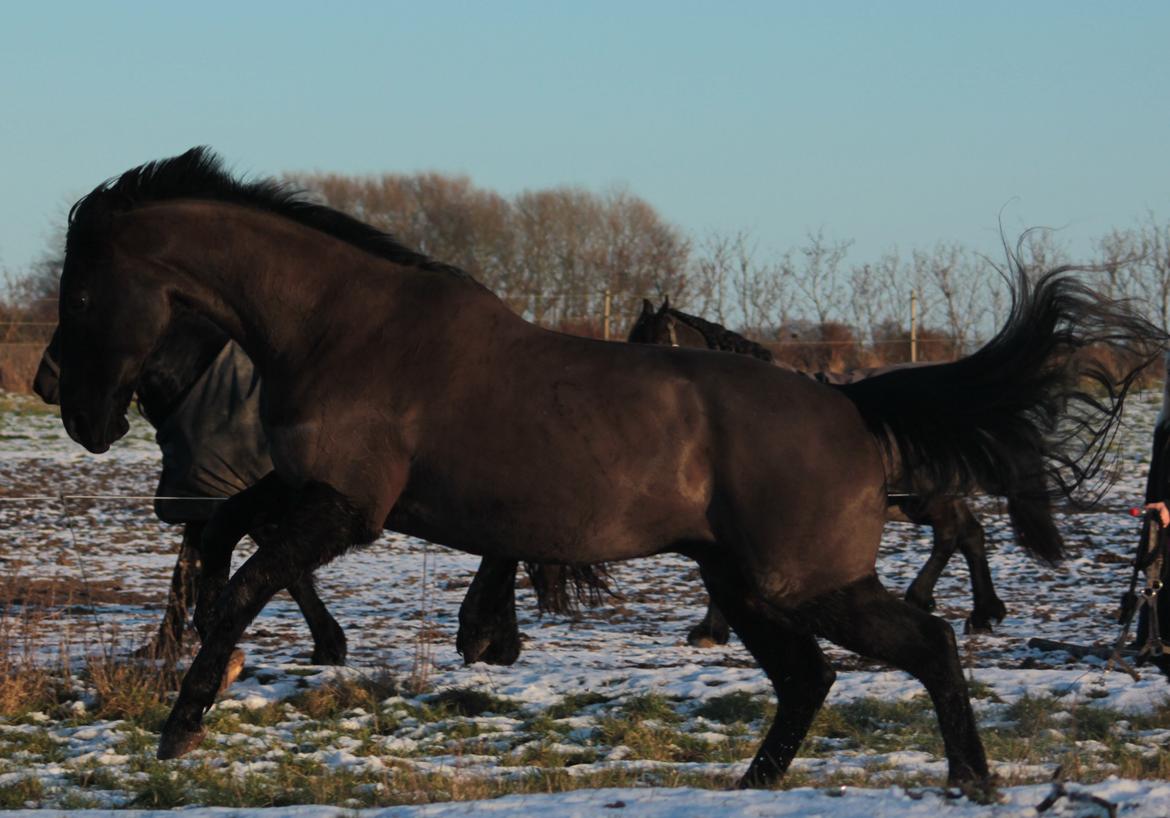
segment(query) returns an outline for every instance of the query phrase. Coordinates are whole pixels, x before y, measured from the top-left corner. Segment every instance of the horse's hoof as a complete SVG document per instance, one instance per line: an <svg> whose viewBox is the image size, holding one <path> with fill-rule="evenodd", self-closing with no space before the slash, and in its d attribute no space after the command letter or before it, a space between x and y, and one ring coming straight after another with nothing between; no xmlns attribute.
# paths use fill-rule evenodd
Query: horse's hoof
<svg viewBox="0 0 1170 818"><path fill-rule="evenodd" d="M489 664L500 666L509 666L515 663L521 652L519 641L509 640L503 643L497 642L491 642L481 654L479 660Z"/></svg>
<svg viewBox="0 0 1170 818"><path fill-rule="evenodd" d="M310 662L313 665L336 666L344 666L346 663L346 658L347 652L345 648L338 650L334 648L323 648L319 647L314 649Z"/></svg>
<svg viewBox="0 0 1170 818"><path fill-rule="evenodd" d="M727 644L731 633L719 631L696 628L688 632L687 643L696 648L702 649L706 649Z"/></svg>
<svg viewBox="0 0 1170 818"><path fill-rule="evenodd" d="M948 787L955 788L965 797L975 803L986 806L997 802L999 798L999 793L994 780L991 776L965 780L956 780L952 778L948 783Z"/></svg>
<svg viewBox="0 0 1170 818"><path fill-rule="evenodd" d="M217 696L225 692L240 675L244 667L245 655L243 651L237 648L231 653L217 692Z"/></svg>
<svg viewBox="0 0 1170 818"><path fill-rule="evenodd" d="M992 634L994 630L992 623L972 615L965 620L964 627L964 634Z"/></svg>
<svg viewBox="0 0 1170 818"><path fill-rule="evenodd" d="M776 776L765 774L759 771L755 771L749 770L744 776L740 778L736 785L736 789L762 789L770 787Z"/></svg>
<svg viewBox="0 0 1170 818"><path fill-rule="evenodd" d="M193 730L189 729L167 726L164 730L160 740L156 756L158 760L167 760L181 757L197 747L204 739L206 732L201 726Z"/></svg>
<svg viewBox="0 0 1170 818"><path fill-rule="evenodd" d="M476 639L468 638L457 638L456 648L463 659L465 665L470 665L480 661L491 644L489 638L480 638Z"/></svg>

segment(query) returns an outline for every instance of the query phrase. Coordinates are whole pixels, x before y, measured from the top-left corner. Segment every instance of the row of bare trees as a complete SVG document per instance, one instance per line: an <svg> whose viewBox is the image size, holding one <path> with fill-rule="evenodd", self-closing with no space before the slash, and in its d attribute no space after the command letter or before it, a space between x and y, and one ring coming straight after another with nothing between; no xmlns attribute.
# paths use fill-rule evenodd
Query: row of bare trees
<svg viewBox="0 0 1170 818"><path fill-rule="evenodd" d="M287 183L310 191L327 204L392 233L409 246L467 270L532 321L572 331L599 336L607 297L612 305L614 334L622 334L645 296L656 302L668 295L673 305L736 329L773 346L793 363L809 368L838 368L905 359L909 352L911 297L915 299L919 358L946 359L966 352L991 332L1002 315L1006 290L1001 271L1005 254L994 260L953 242L858 262L850 257L850 241L833 238L823 230L809 232L799 246L782 253L768 252L749 233L711 234L694 239L667 222L644 200L621 188L598 194L574 186L528 191L510 197L476 186L466 177L431 173L354 176L316 173L286 175ZM1113 295L1135 297L1161 326L1170 326L1170 226L1151 215L1129 229L1116 229L1096 241L1094 257L1075 261L1096 267L1093 284ZM0 327L9 341L24 321L21 338L52 316L61 255L57 249L21 275L9 276L7 294L0 298ZM1028 268L1044 269L1070 261L1055 233L1032 230L1013 249Z"/></svg>

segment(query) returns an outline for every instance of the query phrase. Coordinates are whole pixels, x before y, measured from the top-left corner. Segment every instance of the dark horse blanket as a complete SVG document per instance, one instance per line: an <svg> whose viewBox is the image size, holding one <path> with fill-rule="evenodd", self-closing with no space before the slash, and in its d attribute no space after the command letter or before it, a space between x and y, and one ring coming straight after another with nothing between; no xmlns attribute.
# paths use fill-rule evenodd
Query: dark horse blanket
<svg viewBox="0 0 1170 818"><path fill-rule="evenodd" d="M272 470L266 436L259 418L260 381L251 361L235 342L229 342L194 384L176 408L157 428L156 440L162 452L163 468L156 494L155 511L160 520L169 523L202 522L210 517L216 501L172 500L166 498L218 498L230 496L248 487Z"/></svg>

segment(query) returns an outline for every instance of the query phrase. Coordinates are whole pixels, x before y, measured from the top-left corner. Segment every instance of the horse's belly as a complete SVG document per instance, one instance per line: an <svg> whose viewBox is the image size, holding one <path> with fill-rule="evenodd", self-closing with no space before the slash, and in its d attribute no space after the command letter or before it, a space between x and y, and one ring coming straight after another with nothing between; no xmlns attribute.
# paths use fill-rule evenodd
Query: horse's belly
<svg viewBox="0 0 1170 818"><path fill-rule="evenodd" d="M476 490L450 492L436 486L421 486L413 479L386 521L389 528L477 554L504 556L538 562L587 563L631 558L660 552L679 542L704 538L705 520L702 507L677 494L627 496L602 482L568 487L551 487L545 491L509 491L507 486L481 486Z"/></svg>

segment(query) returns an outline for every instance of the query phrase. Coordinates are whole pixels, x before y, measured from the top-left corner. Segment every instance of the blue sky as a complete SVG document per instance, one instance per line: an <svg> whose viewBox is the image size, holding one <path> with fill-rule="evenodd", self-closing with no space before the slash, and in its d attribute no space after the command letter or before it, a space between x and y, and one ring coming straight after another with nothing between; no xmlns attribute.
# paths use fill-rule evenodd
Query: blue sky
<svg viewBox="0 0 1170 818"><path fill-rule="evenodd" d="M995 253L1001 209L1009 234L1035 224L1056 227L1075 253L1111 227L1130 227L1149 211L1170 220L1170 4L1049 2L914 3L468 2L321 2L70 3L41 1L0 5L0 266L17 271L42 252L69 203L100 181L144 161L210 143L239 171L325 170L352 173L430 170L462 173L503 193L567 183L601 191L618 184L649 200L666 218L697 237L711 230L749 229L766 252L794 246L810 228L855 241L852 260L954 240Z"/></svg>

